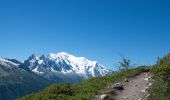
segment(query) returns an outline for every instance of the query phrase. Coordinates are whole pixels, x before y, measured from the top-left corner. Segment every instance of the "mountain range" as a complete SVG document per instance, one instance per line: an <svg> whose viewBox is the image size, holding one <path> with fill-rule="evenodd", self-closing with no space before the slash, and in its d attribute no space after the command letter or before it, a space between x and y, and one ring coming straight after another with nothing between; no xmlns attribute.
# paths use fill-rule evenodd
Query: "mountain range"
<svg viewBox="0 0 170 100"><path fill-rule="evenodd" d="M56 83L67 82L72 83L79 82L82 80L87 79L93 77L97 77L104 76L112 72L112 71L100 64L96 61L91 61L83 57L77 57L72 55L65 52L62 52L58 53L50 53L49 55L45 56L46 55L37 56L33 54L24 61L19 61L14 59L0 58L0 99L10 100L23 95L33 92L35 92L47 86L52 83Z"/></svg>

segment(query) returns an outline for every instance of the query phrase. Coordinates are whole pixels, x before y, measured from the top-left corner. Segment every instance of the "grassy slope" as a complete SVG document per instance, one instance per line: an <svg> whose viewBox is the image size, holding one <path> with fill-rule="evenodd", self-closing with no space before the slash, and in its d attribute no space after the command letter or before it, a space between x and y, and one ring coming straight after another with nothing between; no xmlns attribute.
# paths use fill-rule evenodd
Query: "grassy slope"
<svg viewBox="0 0 170 100"><path fill-rule="evenodd" d="M138 67L140 68L133 69L131 70L118 73L114 73L114 74L103 77L93 78L86 80L81 83L77 84L69 84L65 83L61 84L54 84L46 88L42 91L38 93L31 94L21 98L18 100L92 100L94 95L98 93L101 90L105 88L108 84L117 82L128 76L134 76L147 69L149 68L147 67Z"/></svg>
<svg viewBox="0 0 170 100"><path fill-rule="evenodd" d="M170 54L167 54L166 56L160 59L159 60L157 64L152 68L152 73L154 76L154 81L151 89L150 90L151 95L149 99L150 100L170 100Z"/></svg>

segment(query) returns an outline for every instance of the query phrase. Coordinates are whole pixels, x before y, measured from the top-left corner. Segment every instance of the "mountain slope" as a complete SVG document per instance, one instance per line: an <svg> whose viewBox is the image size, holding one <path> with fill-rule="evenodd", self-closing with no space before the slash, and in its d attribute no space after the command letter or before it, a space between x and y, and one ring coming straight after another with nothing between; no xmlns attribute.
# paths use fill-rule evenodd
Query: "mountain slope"
<svg viewBox="0 0 170 100"><path fill-rule="evenodd" d="M57 82L63 82L61 81L71 82L75 82L92 77L104 76L109 73L112 72L103 66L95 61L91 61L83 57L76 57L70 54L63 52L60 53L52 53L47 56L41 55L43 56L39 56L31 55L26 61L25 59L24 64L26 67L27 65L30 70L38 75L42 76L47 79L50 80Z"/></svg>
<svg viewBox="0 0 170 100"><path fill-rule="evenodd" d="M49 86L43 90L37 93L31 94L21 98L18 100L94 100L95 95L99 93L100 93L100 91L107 87L109 86L107 85L113 84L129 76L133 77L134 76L139 75L139 73L144 72L142 71L149 68L145 67L138 67L140 68L133 69L131 70L118 73L111 74L103 77L91 78L84 81L80 83L76 84L54 84ZM112 95L115 95L111 93L116 93L114 91L109 93ZM111 99L104 99L107 100L113 100Z"/></svg>
<svg viewBox="0 0 170 100"><path fill-rule="evenodd" d="M0 58L0 100L12 100L17 97L22 96L29 93L34 92L41 89L49 84L50 83L46 80L33 73L29 70L28 69L24 69L22 64L19 61L15 60L16 61L3 58Z"/></svg>

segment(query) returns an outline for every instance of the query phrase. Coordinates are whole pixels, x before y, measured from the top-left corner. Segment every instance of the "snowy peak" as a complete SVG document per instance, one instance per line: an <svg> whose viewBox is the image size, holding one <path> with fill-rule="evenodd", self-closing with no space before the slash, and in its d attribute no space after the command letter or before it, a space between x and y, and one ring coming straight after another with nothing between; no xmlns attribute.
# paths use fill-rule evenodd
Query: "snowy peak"
<svg viewBox="0 0 170 100"><path fill-rule="evenodd" d="M13 62L5 58L1 58L0 56L0 65L5 66L9 66L7 67L13 66L17 67L19 64Z"/></svg>
<svg viewBox="0 0 170 100"><path fill-rule="evenodd" d="M24 65L28 66L29 69L33 72L39 75L41 75L47 77L53 77L54 76L48 76L49 75L54 75L55 78L57 76L68 76L72 75L81 77L86 79L87 78L93 77L104 76L109 73L112 72L100 64L95 61L88 60L87 58L81 57L77 57L65 52L61 52L59 53L51 53L47 56L42 55L42 56L31 55L28 59L24 61ZM44 75L48 75L46 76ZM58 75L59 74L61 75Z"/></svg>
<svg viewBox="0 0 170 100"><path fill-rule="evenodd" d="M70 54L65 52L61 52L59 53L51 53L50 52L49 57L56 59L55 58L61 57L65 57L66 58L70 56L74 56Z"/></svg>
<svg viewBox="0 0 170 100"><path fill-rule="evenodd" d="M60 52L62 53L55 53L57 54L51 53L48 57L49 59L59 61L59 60L63 60L66 61L67 64L71 64L71 65L79 67L86 66L94 66L98 63L95 61L91 61L83 57L76 57L72 55L65 52Z"/></svg>

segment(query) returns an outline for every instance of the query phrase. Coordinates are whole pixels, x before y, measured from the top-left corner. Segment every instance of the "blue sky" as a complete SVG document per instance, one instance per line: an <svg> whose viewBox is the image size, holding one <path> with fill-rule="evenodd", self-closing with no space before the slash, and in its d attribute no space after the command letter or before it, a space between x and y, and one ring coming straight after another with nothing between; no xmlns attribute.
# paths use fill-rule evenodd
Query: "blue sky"
<svg viewBox="0 0 170 100"><path fill-rule="evenodd" d="M140 65L143 64L153 64L158 56L162 56L170 51L170 2L162 0L1 0L0 3L0 56L2 57L15 58L21 60L26 59L29 55L33 53L38 54L47 54L51 52L58 52L63 51L79 56L83 56L88 58L92 60L96 60L112 69L116 66L120 59L120 54L131 59L133 63Z"/></svg>

